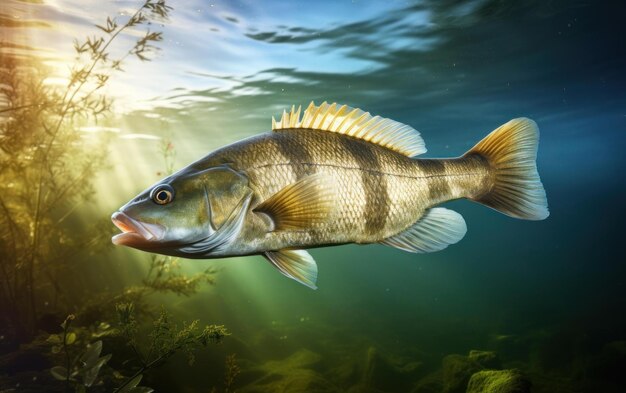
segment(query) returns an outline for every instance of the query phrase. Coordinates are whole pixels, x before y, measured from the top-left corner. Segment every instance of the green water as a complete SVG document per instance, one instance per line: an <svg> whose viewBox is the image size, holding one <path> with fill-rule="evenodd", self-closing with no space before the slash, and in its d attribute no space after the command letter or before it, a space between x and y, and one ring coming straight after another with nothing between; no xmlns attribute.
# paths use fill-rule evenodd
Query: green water
<svg viewBox="0 0 626 393"><path fill-rule="evenodd" d="M324 101L344 103L411 125L421 132L431 157L457 157L499 125L517 116L534 118L541 131L537 166L548 196L550 218L537 222L516 220L469 201L451 201L444 206L462 214L469 228L464 240L439 253L416 255L379 245L350 245L310 250L320 269L316 292L283 276L260 256L205 261L178 260L185 275L216 267L215 285L203 285L194 296L150 295L149 304L166 307L177 322L199 319L201 324L224 324L231 334L221 344L196 351L196 363L189 367L181 353L145 376L142 383L160 392L209 392L212 386L223 389L225 356L235 353L241 370L233 385L236 392L464 392L466 383L453 386L455 360L471 374L481 368L519 369L532 384L532 392L623 392L626 388L623 372L626 362L626 270L622 261L623 225L626 113L624 4L617 2L526 1L514 3L487 1L350 2L217 2L170 3L174 9L164 29L163 49L152 62L129 65L107 91L120 102L105 124L113 128L107 160L111 168L95 177L96 198L73 217L77 226L108 215L158 179L164 163L158 148L163 138L175 145L174 169L181 168L220 146L269 129L271 117L292 106ZM71 298L65 310L75 313L92 293L119 293L142 282L150 257L137 250L110 247L78 264L64 281ZM72 47L67 37L87 30L109 12L135 3L100 4L87 11L71 0L35 6L11 0L4 16L33 6L33 18L56 23L58 42L37 31L31 37L36 48L51 44L50 58ZM499 360L486 366L468 366L465 358L471 350L494 351ZM28 383L0 387L0 391L21 391ZM10 39L19 28L3 24L2 31ZM149 325L149 316L138 320Z"/></svg>

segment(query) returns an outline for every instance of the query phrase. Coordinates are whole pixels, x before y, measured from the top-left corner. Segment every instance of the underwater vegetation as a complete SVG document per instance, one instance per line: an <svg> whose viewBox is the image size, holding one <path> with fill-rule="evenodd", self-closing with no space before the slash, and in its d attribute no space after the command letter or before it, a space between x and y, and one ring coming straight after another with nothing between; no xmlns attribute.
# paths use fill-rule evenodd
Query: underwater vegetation
<svg viewBox="0 0 626 393"><path fill-rule="evenodd" d="M620 176L626 167L626 105L625 4L616 1L594 2L571 0L503 2L498 0L379 2L306 1L146 0L92 1L64 0L0 0L0 392L196 392L503 393L626 392L626 269L620 247L624 234L626 184ZM109 216L133 196L222 147L251 136L272 132L271 115L292 125L290 107L336 101L416 128L427 144L424 160L461 156L496 127L512 119L533 118L542 134L536 165L550 202L550 217L538 222L515 221L479 204L454 200L440 206L465 218L468 229L463 241L438 252L416 255L380 245L340 245L309 250L319 269L316 292L283 277L260 255L207 260L151 254L110 244L117 232ZM280 154L299 154L291 145Z"/></svg>
<svg viewBox="0 0 626 393"><path fill-rule="evenodd" d="M2 102L0 132L0 180L4 185L1 198L0 286L2 371L0 386L25 391L90 391L149 392L154 390L140 384L145 374L164 363L176 353L186 353L188 364L193 364L195 351L201 347L217 343L228 334L224 326L211 324L201 328L197 319L178 327L164 308L151 320L154 310L146 299L152 293L169 293L181 296L190 296L196 293L200 284L214 284L215 269L209 269L193 275L180 274L173 258L151 257L147 271L140 284L115 292L84 283L76 270L90 257L107 249L110 230L106 218L98 217L88 223L77 223L75 215L85 214L84 205L92 200L94 192L93 179L99 172L106 171L106 139L95 144L84 141L76 130L80 125L106 117L111 108L111 99L99 92L114 74L121 71L128 56L147 62L162 34L149 29L149 25L157 20L166 20L171 9L163 0L148 0L123 21L108 17L103 25L96 25L101 34L74 41L76 57L67 86L62 89L45 85L46 68L32 60L0 53ZM120 57L114 58L108 50L126 30L141 28L146 30ZM169 143L162 151L166 171L170 171L169 157L173 154ZM228 358L232 369L237 368L233 358Z"/></svg>

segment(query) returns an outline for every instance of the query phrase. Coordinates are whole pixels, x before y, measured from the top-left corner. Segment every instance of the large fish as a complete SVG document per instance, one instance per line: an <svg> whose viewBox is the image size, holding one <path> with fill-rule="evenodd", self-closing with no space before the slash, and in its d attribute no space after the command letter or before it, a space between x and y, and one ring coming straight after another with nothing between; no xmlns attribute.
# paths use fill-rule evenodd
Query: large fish
<svg viewBox="0 0 626 393"><path fill-rule="evenodd" d="M112 221L123 232L113 237L113 243L155 253L199 259L261 254L285 275L315 289L318 267L306 248L352 243L380 243L411 252L423 253L438 251L461 240L467 231L461 214L436 205L464 197L513 217L540 221L548 216L547 199L536 168L536 157L539 135L535 122L525 118L514 119L496 129L461 157L445 159L415 159L427 150L420 134L409 126L342 105L324 103L318 107L312 103L300 117L300 108L285 112L278 123L272 118L272 132L257 135L219 149L150 187L113 214Z"/></svg>

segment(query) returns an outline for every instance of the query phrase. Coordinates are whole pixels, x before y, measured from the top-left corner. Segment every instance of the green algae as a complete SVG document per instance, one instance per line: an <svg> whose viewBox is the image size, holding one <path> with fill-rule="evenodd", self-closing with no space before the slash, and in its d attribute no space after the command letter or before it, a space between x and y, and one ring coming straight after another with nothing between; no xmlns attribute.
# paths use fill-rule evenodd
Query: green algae
<svg viewBox="0 0 626 393"><path fill-rule="evenodd" d="M518 370L488 370L480 371L472 375L467 388L467 393L530 393L530 389L531 385L529 380Z"/></svg>

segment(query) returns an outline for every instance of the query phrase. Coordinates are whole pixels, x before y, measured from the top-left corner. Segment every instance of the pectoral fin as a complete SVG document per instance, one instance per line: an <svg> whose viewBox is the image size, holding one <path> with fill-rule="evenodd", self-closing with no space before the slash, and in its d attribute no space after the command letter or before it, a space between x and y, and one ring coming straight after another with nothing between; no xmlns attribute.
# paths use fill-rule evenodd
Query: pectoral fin
<svg viewBox="0 0 626 393"><path fill-rule="evenodd" d="M315 261L307 251L303 250L279 250L277 251L268 251L263 254L273 266L274 265L282 274L299 282L313 289L317 289L316 285L317 273L317 266Z"/></svg>
<svg viewBox="0 0 626 393"><path fill-rule="evenodd" d="M397 234L382 241L381 243L387 245L410 252L419 253L426 253L438 251L445 249L448 245L456 243L463 238L467 230L466 224L462 216L457 212L444 208L431 208L414 224L407 229Z"/></svg>
<svg viewBox="0 0 626 393"><path fill-rule="evenodd" d="M324 175L310 175L284 188L256 207L253 211L265 213L273 220L276 230L293 230L308 229L315 225L320 223L327 219L330 212L334 207L335 197L335 189L333 179Z"/></svg>

